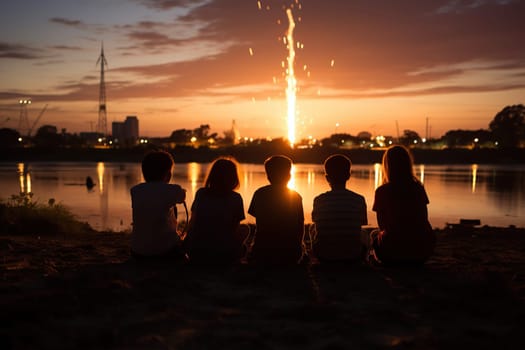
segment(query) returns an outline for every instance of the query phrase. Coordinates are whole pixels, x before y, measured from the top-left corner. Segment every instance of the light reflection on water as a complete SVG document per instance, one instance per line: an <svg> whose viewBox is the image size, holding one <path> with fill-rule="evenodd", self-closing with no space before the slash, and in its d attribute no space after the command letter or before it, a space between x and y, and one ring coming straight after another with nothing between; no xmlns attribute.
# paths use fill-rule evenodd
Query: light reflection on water
<svg viewBox="0 0 525 350"><path fill-rule="evenodd" d="M36 200L45 204L50 197L70 208L80 219L88 222L97 229L112 229L117 231L129 229L131 224L131 214L129 189L143 180L139 163L23 163L15 164L5 163L0 165L0 198L4 199L20 192L33 192ZM444 227L447 222L458 222L460 218L479 218L483 224L498 226L515 225L519 227L525 227L525 166L472 165L419 165L415 167L417 177L423 182L430 198L429 213L433 227ZM289 186L301 193L307 223L311 220L313 198L329 189L322 166L315 164L295 164ZM363 195L367 201L369 225L376 226L375 213L371 211L375 190L383 180L380 164L368 165L353 165L352 175L346 187ZM210 164L176 164L172 180L187 190L187 202L189 208L197 190L203 183ZM246 211L254 191L267 183L263 165L240 164L240 193L243 198ZM95 187L89 190L85 185L87 175L97 180ZM186 218L181 205L178 209L181 220ZM247 220L253 223L253 218L247 214Z"/></svg>

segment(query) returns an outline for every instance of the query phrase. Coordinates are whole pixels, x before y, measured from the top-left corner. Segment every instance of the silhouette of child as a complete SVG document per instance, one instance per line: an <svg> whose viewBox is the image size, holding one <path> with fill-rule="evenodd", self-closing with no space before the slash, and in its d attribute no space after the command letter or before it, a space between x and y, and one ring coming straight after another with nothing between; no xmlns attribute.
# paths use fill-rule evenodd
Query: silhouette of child
<svg viewBox="0 0 525 350"><path fill-rule="evenodd" d="M182 258L181 241L177 231L177 218L176 203L184 203L186 192L179 185L169 184L174 164L171 154L164 151L154 151L147 154L142 161L142 171L145 182L132 187L130 191L131 196L133 227L131 237L131 249L133 256L138 257L167 256L177 258Z"/></svg>
<svg viewBox="0 0 525 350"><path fill-rule="evenodd" d="M405 147L397 145L387 149L383 156L382 164L384 179L384 184L376 189L373 209L376 213L378 225L380 230L372 233L372 242L376 257L385 264L408 263L424 263L434 251L435 241L435 235L428 220L427 205L429 201L422 183L415 177L413 169L413 161L410 153Z"/></svg>
<svg viewBox="0 0 525 350"><path fill-rule="evenodd" d="M270 184L257 189L252 198L248 211L256 220L256 233L252 251L252 257L256 263L267 264L286 264L297 263L302 254L302 242L304 231L304 216L301 196L296 191L286 188L291 176L292 161L287 156L277 155L267 159L264 164L266 173Z"/></svg>
<svg viewBox="0 0 525 350"><path fill-rule="evenodd" d="M185 243L192 263L231 263L239 261L241 254L241 247L242 241L238 232L240 223L245 217L242 196L233 190L238 188L240 184L236 162L232 159L220 158L213 162L206 179L204 186L197 191L191 209L191 216L188 233Z"/></svg>
<svg viewBox="0 0 525 350"><path fill-rule="evenodd" d="M362 242L361 231L361 226L367 224L367 212L365 198L361 195L346 188L346 182L350 179L351 163L350 159L343 155L337 154L327 158L324 163L325 177L332 189L314 198L312 216L315 228L312 246L314 254L320 261L331 261L356 260L362 257L366 247Z"/></svg>

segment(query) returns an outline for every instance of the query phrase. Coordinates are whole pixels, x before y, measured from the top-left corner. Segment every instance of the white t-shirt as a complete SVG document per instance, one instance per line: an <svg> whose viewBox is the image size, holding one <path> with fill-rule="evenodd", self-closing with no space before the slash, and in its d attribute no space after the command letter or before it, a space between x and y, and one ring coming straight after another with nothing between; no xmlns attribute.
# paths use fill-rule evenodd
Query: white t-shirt
<svg viewBox="0 0 525 350"><path fill-rule="evenodd" d="M170 250L178 243L180 239L177 233L177 213L175 204L184 202L185 198L185 191L179 185L160 182L145 182L132 187L130 191L131 195L132 207L133 226L131 238L131 248L133 252L143 255L157 255L166 253Z"/></svg>

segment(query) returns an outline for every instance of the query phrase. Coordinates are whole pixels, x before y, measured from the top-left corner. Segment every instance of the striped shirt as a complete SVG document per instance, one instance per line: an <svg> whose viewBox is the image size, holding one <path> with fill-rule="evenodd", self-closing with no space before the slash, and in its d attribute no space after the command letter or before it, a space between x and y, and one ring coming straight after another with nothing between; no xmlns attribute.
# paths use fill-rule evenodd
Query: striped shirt
<svg viewBox="0 0 525 350"><path fill-rule="evenodd" d="M313 204L312 219L315 225L317 234L313 242L313 249L315 254L320 258L336 260L358 258L361 252L361 237L360 239L361 225L368 225L366 203L364 197L352 191L345 189L340 189L326 192L316 197Z"/></svg>

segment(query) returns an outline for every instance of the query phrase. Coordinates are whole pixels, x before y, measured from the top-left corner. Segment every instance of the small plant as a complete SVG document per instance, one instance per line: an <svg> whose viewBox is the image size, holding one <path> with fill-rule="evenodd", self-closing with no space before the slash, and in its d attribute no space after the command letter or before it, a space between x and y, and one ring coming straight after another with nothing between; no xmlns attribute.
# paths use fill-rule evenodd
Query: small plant
<svg viewBox="0 0 525 350"><path fill-rule="evenodd" d="M0 234L31 234L40 235L63 234L69 234L93 232L93 229L86 223L81 222L66 208L61 204L57 204L54 198L49 199L47 204L43 204L33 200L33 193L21 193L18 195L12 195L6 202L0 201Z"/></svg>

